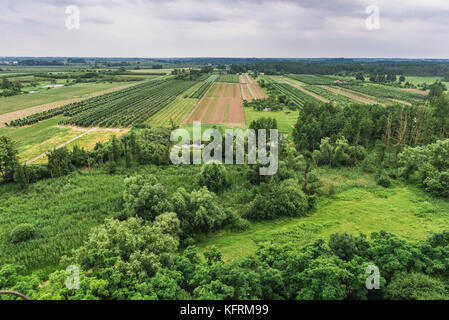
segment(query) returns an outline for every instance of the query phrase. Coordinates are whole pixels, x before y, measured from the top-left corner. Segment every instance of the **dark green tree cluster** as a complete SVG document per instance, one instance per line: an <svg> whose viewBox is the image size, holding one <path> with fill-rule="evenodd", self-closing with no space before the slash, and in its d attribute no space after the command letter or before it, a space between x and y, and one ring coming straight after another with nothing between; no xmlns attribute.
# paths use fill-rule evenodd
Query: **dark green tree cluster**
<svg viewBox="0 0 449 320"><path fill-rule="evenodd" d="M22 267L11 265L0 266L0 288L19 291L34 299L78 300L83 299L131 300L154 299L162 300L177 299L221 300L240 299L304 300L370 300L389 299L398 300L449 300L448 282L449 264L446 258L449 253L449 233L443 232L417 243L407 242L388 232L373 233L369 240L365 235L333 234L327 243L320 238L301 248L289 244L283 245L266 242L259 245L256 255L230 262L224 262L220 251L213 247L204 252L204 260L197 248L190 246L178 254L178 235L180 223L175 214L166 213L157 217L151 224L138 218L131 218L125 221L109 220L102 226L92 231L87 242L69 257L62 258L62 265L74 264L80 268L79 289L67 289L66 284L67 274L63 270L52 273L44 286L37 275L25 275ZM367 283L373 283L374 279L370 279L372 267L379 269L378 288L368 288Z"/></svg>
<svg viewBox="0 0 449 320"><path fill-rule="evenodd" d="M407 179L415 173L417 173L424 187L430 192L438 196L449 197L449 139L444 140L440 140L433 144L431 144L421 147L407 147L399 156L403 176Z"/></svg>
<svg viewBox="0 0 449 320"><path fill-rule="evenodd" d="M2 83L0 88L3 90L2 94L4 97L16 95L20 93L23 86L22 86L21 82L17 81L12 81L14 82L9 81L5 76L2 80Z"/></svg>
<svg viewBox="0 0 449 320"><path fill-rule="evenodd" d="M60 177L68 174L78 168L92 168L104 166L108 173L113 174L120 165L129 168L139 165L153 164L158 165L165 165L169 163L170 130L163 128L146 128L133 130L129 133L118 138L114 136L108 141L104 143L97 143L95 147L88 151L75 145L71 151L64 147L59 149L52 150L47 154L48 160L48 164L28 165L20 165L18 161L17 151L12 140L6 137L0 136L0 183L5 183L16 182L19 186L23 188L30 184L43 179Z"/></svg>
<svg viewBox="0 0 449 320"><path fill-rule="evenodd" d="M354 161L363 160L364 152L363 148L370 151L376 148L380 163L386 162L388 166L393 164L397 167L398 156L406 146L415 146L428 144L445 137L449 129L449 120L443 117L449 110L449 100L440 100L441 105L433 106L408 106L394 105L390 106L370 105L354 105L343 108L329 104L306 104L299 112L299 116L293 132L293 139L298 150L313 152L318 149L327 160L332 160L330 156L338 140L343 141L351 147L346 154Z"/></svg>
<svg viewBox="0 0 449 320"><path fill-rule="evenodd" d="M229 210L223 208L219 203L216 195L205 187L189 192L182 188L171 194L167 190L153 175L146 177L136 176L125 179L124 204L125 211L123 216L128 217L138 216L148 221L152 221L157 217L166 212L174 212L180 221L180 235L183 243L191 243L195 234L215 232L224 228L237 229L247 228L247 223L236 214Z"/></svg>
<svg viewBox="0 0 449 320"><path fill-rule="evenodd" d="M227 170L223 164L211 161L211 162L203 165L200 172L198 176L198 184L201 186L207 187L207 189L216 193L219 193L225 190L230 184Z"/></svg>

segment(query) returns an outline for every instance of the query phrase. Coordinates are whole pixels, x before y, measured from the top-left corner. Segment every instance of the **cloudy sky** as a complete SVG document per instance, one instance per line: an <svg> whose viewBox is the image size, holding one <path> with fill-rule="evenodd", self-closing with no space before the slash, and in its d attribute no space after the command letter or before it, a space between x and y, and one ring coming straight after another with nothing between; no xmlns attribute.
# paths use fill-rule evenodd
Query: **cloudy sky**
<svg viewBox="0 0 449 320"><path fill-rule="evenodd" d="M0 56L80 56L125 57L389 57L415 58L449 58L449 0L241 0L8 0L0 0ZM76 6L79 10L79 29L76 28L76 10L66 12L68 6ZM379 13L378 21L376 7Z"/></svg>

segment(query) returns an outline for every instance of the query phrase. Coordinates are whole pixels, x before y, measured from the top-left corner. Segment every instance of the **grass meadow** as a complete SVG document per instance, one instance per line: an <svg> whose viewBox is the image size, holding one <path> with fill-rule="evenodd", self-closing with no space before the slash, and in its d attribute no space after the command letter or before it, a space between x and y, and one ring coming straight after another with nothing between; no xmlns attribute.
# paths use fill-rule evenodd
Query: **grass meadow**
<svg viewBox="0 0 449 320"><path fill-rule="evenodd" d="M443 231L449 227L449 201L439 198L433 198L421 188L402 182L397 182L389 189L377 186L373 178L367 174L361 177L359 172L348 169L319 169L321 179L324 183L324 189L332 188L336 194L328 197L321 197L316 209L310 212L308 216L303 218L288 218L252 223L249 229L243 232L222 232L204 237L198 246L204 250L213 245L218 247L227 261L253 254L257 248L257 244L266 241L280 243L291 243L297 246L302 246L319 238L327 239L332 234L338 232L345 232L356 235L360 233L368 234L382 230L391 232L407 240L414 241L424 239L433 233Z"/></svg>

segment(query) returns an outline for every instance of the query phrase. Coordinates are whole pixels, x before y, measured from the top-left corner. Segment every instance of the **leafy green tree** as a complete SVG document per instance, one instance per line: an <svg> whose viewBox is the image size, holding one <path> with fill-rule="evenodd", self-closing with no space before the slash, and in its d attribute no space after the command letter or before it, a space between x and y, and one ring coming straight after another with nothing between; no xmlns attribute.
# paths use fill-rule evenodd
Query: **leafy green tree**
<svg viewBox="0 0 449 320"><path fill-rule="evenodd" d="M210 249L204 252L204 256L207 261L208 265L212 265L216 263L222 262L222 255L221 253L216 246L212 246Z"/></svg>
<svg viewBox="0 0 449 320"><path fill-rule="evenodd" d="M202 187L207 187L207 189L216 193L220 193L224 191L230 184L228 173L224 165L220 163L214 162L213 161L203 165L200 172L198 176L198 184Z"/></svg>
<svg viewBox="0 0 449 320"><path fill-rule="evenodd" d="M193 293L195 299L202 300L228 300L234 298L235 291L233 287L224 284L219 280L214 280L209 283L196 287Z"/></svg>
<svg viewBox="0 0 449 320"><path fill-rule="evenodd" d="M71 155L69 151L65 148L55 149L47 155L48 159L48 163L47 166L53 178L62 176L66 175L72 171L74 167L71 162Z"/></svg>
<svg viewBox="0 0 449 320"><path fill-rule="evenodd" d="M355 77L357 80L363 81L365 80L364 73L362 72L358 72Z"/></svg>
<svg viewBox="0 0 449 320"><path fill-rule="evenodd" d="M16 226L12 229L10 237L10 241L13 243L18 243L26 241L31 239L35 237L36 235L36 231L33 225L26 223L28 224L20 224Z"/></svg>
<svg viewBox="0 0 449 320"><path fill-rule="evenodd" d="M107 298L110 294L107 287L108 283L106 280L86 276L82 273L80 273L79 284L79 289L74 288L70 289L66 286L67 274L63 269L50 274L47 285L44 286L39 295L39 299L46 300L101 300Z"/></svg>
<svg viewBox="0 0 449 320"><path fill-rule="evenodd" d="M107 268L100 272L105 276L110 273L121 273L125 276L141 281L155 275L158 270L171 264L178 249L179 241L178 235L179 231L179 221L174 213L166 213L157 217L151 225L140 218L130 218L125 221L121 221L110 219L103 225L93 230L90 234L87 242L81 247L75 250L71 259L64 258L66 264L70 262L78 264L85 270Z"/></svg>
<svg viewBox="0 0 449 320"><path fill-rule="evenodd" d="M8 137L4 136L0 136L0 176L6 183L14 181L14 171L18 162L17 155L18 153L12 140Z"/></svg>
<svg viewBox="0 0 449 320"><path fill-rule="evenodd" d="M152 175L145 177L145 178L139 175L125 179L125 188L123 197L125 210L128 216L138 216L148 220L152 220L157 216L165 212L172 211L172 206L169 201L168 193L165 187L159 183L156 177Z"/></svg>
<svg viewBox="0 0 449 320"><path fill-rule="evenodd" d="M28 183L25 173L24 165L23 167L21 164L17 163L17 166L14 173L14 182L16 182L22 190L26 188L28 185Z"/></svg>
<svg viewBox="0 0 449 320"><path fill-rule="evenodd" d="M356 252L356 244L355 240L353 236L346 233L338 233L330 235L329 246L336 255L341 259L347 261L351 260L354 256Z"/></svg>
<svg viewBox="0 0 449 320"><path fill-rule="evenodd" d="M309 266L302 272L298 275L298 279L301 289L297 291L296 299L303 300L342 300L346 298L345 288L344 284L350 281L352 275L344 266L341 260L335 257L321 256L311 262Z"/></svg>
<svg viewBox="0 0 449 320"><path fill-rule="evenodd" d="M430 90L428 95L428 99L431 100L433 100L438 98L442 96L445 89L444 85L439 81L436 82L430 86Z"/></svg>
<svg viewBox="0 0 449 320"><path fill-rule="evenodd" d="M185 236L188 237L196 233L207 233L217 231L227 225L233 226L239 218L235 216L230 212L222 208L218 203L216 195L205 188L193 191L189 194L184 189L180 188L172 196L170 201L173 205L173 211L176 212L181 222L181 228Z"/></svg>
<svg viewBox="0 0 449 320"><path fill-rule="evenodd" d="M255 199L251 202L243 209L242 214L243 217L253 220L258 220L273 219L279 217L292 216L301 216L305 214L309 207L308 198L301 189L297 182L294 180L285 180L268 192L264 194L258 194Z"/></svg>
<svg viewBox="0 0 449 320"><path fill-rule="evenodd" d="M430 277L427 275L420 273L400 273L395 276L388 285L385 291L386 298L392 300L449 300L449 294L444 281Z"/></svg>
<svg viewBox="0 0 449 320"><path fill-rule="evenodd" d="M314 151L313 156L319 162L328 164L331 169L334 166L344 165L348 162L349 158L349 146L346 139L344 138L337 139L336 143L331 143L330 138L325 138L321 140L320 149Z"/></svg>

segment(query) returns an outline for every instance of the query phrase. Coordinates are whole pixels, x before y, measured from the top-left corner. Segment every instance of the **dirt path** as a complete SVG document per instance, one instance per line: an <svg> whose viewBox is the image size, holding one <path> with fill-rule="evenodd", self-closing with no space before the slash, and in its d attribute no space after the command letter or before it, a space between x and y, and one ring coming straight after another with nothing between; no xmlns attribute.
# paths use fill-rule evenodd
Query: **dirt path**
<svg viewBox="0 0 449 320"><path fill-rule="evenodd" d="M329 103L330 101L320 96L305 89L302 86L289 83L292 86L296 88L304 93L309 95L316 99L325 103Z"/></svg>
<svg viewBox="0 0 449 320"><path fill-rule="evenodd" d="M399 104L404 104L410 106L412 105L412 103L405 101L397 99L391 99L393 98L389 99L394 102L401 103Z"/></svg>
<svg viewBox="0 0 449 320"><path fill-rule="evenodd" d="M88 134L93 132L102 131L115 132L119 132L124 129L103 128L97 128L99 127L91 128L86 128L70 126L58 126L56 127L63 128L70 128L76 130L84 131L83 133L71 139L56 147L55 149L59 149L69 144L74 141L75 141ZM49 152L45 152L45 153L39 155L27 161L26 164L28 165L46 156Z"/></svg>
<svg viewBox="0 0 449 320"><path fill-rule="evenodd" d="M366 104L372 104L372 105L376 104L383 105L387 105L384 103L382 103L378 101L374 100L374 98L370 98L353 93L349 90L338 87L326 86L324 85L320 87L322 87L336 94L344 96L356 101Z"/></svg>
<svg viewBox="0 0 449 320"><path fill-rule="evenodd" d="M401 88L401 90L402 90L413 93L417 93L423 95L428 95L428 92L423 90L410 88Z"/></svg>
<svg viewBox="0 0 449 320"><path fill-rule="evenodd" d="M71 103L78 102L94 97L102 95L131 87L141 83L141 82L137 83L127 84L126 85L108 89L92 93L85 96L81 98L76 98L44 104L42 105L29 108L0 115L0 127L4 127L5 123L9 123L11 121L29 116L33 114L57 108Z"/></svg>

